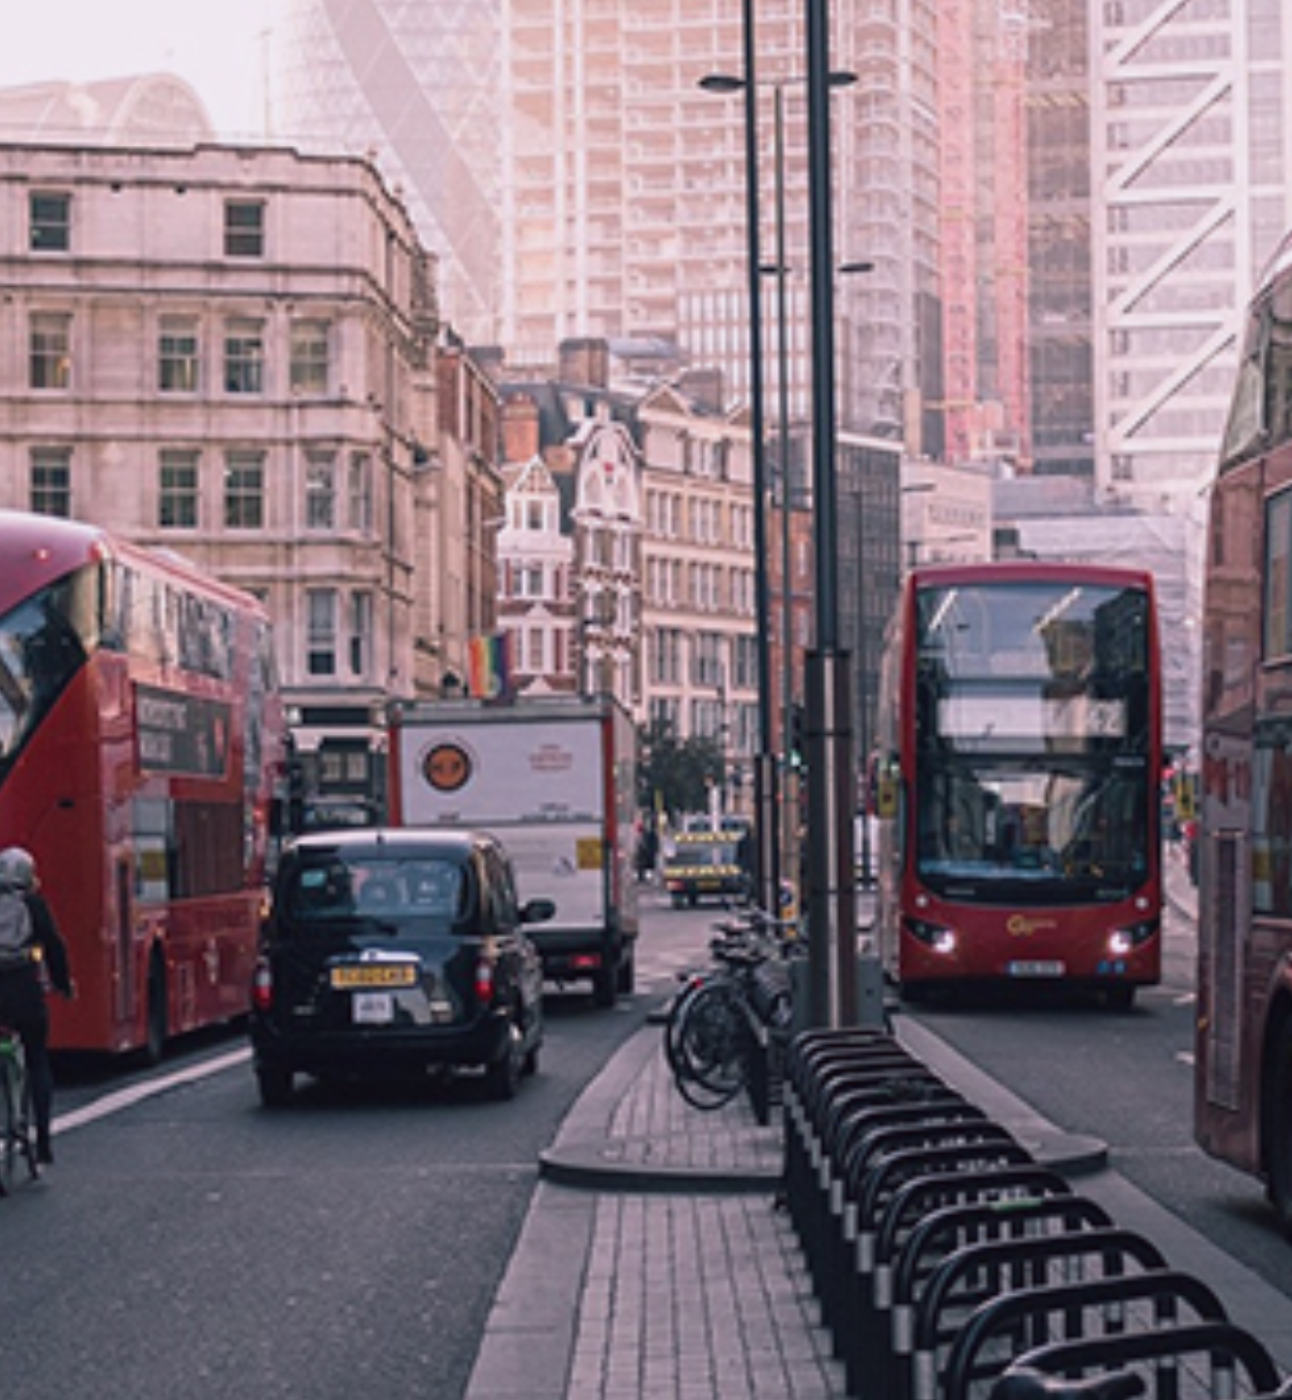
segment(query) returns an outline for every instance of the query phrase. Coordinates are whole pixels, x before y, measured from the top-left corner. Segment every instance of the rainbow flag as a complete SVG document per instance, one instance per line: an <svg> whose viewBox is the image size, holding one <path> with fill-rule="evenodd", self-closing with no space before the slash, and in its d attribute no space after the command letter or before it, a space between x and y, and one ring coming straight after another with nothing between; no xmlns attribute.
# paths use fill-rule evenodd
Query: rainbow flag
<svg viewBox="0 0 1292 1400"><path fill-rule="evenodd" d="M499 633L488 636L477 636L469 640L469 694L474 697L492 699L505 697L509 692L510 676L508 634Z"/></svg>

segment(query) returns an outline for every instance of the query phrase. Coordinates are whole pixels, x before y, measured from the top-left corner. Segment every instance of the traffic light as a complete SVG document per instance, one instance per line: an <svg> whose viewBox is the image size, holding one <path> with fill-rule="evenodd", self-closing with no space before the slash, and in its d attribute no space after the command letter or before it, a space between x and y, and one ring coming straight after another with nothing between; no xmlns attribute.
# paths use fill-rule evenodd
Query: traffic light
<svg viewBox="0 0 1292 1400"><path fill-rule="evenodd" d="M805 759L804 707L796 702L791 705L788 755L791 765L795 767L803 766Z"/></svg>
<svg viewBox="0 0 1292 1400"><path fill-rule="evenodd" d="M293 835L300 834L304 829L305 787L305 778L303 765L300 757L292 746L289 751L286 761L287 795L287 833Z"/></svg>

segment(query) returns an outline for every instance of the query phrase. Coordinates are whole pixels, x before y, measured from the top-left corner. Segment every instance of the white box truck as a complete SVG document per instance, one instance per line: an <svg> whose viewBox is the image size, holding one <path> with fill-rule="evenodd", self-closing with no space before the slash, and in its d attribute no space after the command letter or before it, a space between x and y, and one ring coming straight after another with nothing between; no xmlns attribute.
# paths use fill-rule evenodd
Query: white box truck
<svg viewBox="0 0 1292 1400"><path fill-rule="evenodd" d="M605 1007L633 988L638 916L634 865L637 761L636 731L626 710L615 701L598 696L521 697L512 701L446 700L393 705L389 717L389 818L396 825L475 827L492 833L505 845L516 870L521 902L543 896L556 902L554 919L526 930L542 956L546 978L560 983L590 980L596 1000Z"/></svg>

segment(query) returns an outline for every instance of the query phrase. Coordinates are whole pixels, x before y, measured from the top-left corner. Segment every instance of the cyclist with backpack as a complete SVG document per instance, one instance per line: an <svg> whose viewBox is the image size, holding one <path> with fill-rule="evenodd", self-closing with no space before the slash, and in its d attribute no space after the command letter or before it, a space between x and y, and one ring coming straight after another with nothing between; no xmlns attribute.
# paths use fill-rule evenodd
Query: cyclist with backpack
<svg viewBox="0 0 1292 1400"><path fill-rule="evenodd" d="M18 846L0 850L0 1021L18 1033L24 1043L36 1123L38 1162L53 1163L50 1127L53 1085L47 1047L49 1017L44 995L47 984L70 1000L75 995L66 948L40 888L32 855Z"/></svg>

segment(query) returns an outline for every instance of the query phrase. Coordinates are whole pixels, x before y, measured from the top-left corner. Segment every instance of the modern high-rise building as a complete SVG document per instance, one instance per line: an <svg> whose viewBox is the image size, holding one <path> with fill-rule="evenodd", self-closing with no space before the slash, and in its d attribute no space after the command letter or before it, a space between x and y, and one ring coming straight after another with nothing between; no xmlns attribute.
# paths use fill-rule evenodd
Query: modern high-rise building
<svg viewBox="0 0 1292 1400"><path fill-rule="evenodd" d="M1092 319L1089 10L1086 0L1031 0L1027 44L1027 251L1029 316L1026 339L1030 366L1032 471L1038 475L1077 476L1089 481L1094 474Z"/></svg>
<svg viewBox="0 0 1292 1400"><path fill-rule="evenodd" d="M1155 509L1194 498L1213 465L1236 368L1238 316L1265 261L1292 220L1292 11L1283 0L1224 0L1168 5L1158 0L1114 0L1091 8L1090 52L1098 57L1091 78L1096 479L1099 492Z"/></svg>
<svg viewBox="0 0 1292 1400"><path fill-rule="evenodd" d="M301 149L360 155L372 161L408 207L425 245L439 256L443 303L458 334L481 344L496 339L503 296L500 227L504 146L510 140L503 91L506 57L500 38L504 0L350 0L277 0L270 40L273 57L270 102L275 137Z"/></svg>
<svg viewBox="0 0 1292 1400"><path fill-rule="evenodd" d="M744 77L743 5L737 0L426 0L414 6L392 0L281 0L273 34L276 134L308 147L321 141L368 149L387 177L399 183L426 242L441 258L445 315L467 340L503 344L512 363L545 362L553 345L572 337L655 337L675 341L692 363L721 366L733 399L748 398L750 371L745 99L700 88L705 76ZM869 272L839 276L837 348L841 414L846 424L894 438L910 434L937 451L937 428L921 418L937 395L928 331L937 322L937 144L935 10L932 0L904 0L896 7L835 6L829 66L857 80L831 91L836 255L840 265L870 263ZM784 1L756 6L760 261L783 267L788 412L801 421L810 405L810 339L805 7ZM778 412L781 334L774 276L768 278L763 311L769 426Z"/></svg>

